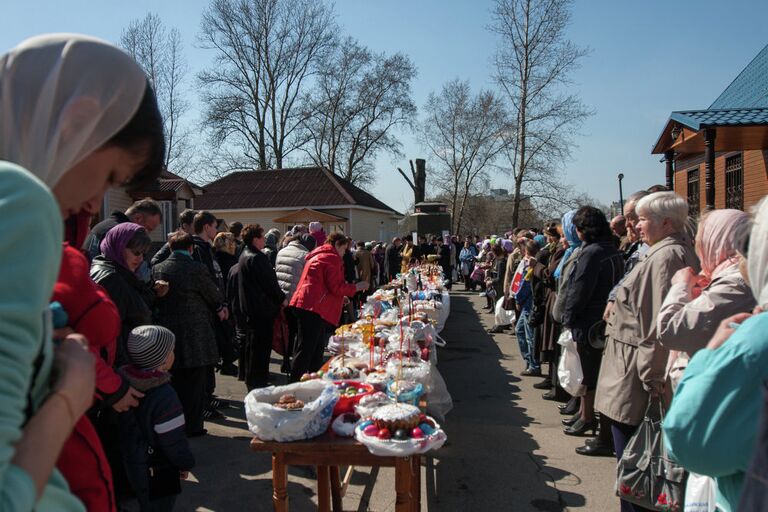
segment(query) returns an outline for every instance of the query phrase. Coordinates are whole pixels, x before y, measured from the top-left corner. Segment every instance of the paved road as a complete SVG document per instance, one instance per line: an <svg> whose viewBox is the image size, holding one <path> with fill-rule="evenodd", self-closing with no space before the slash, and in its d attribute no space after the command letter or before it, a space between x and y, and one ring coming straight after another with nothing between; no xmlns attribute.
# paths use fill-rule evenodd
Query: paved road
<svg viewBox="0 0 768 512"><path fill-rule="evenodd" d="M452 312L443 334L449 346L438 350L438 365L456 404L444 425L450 441L431 458L426 459L423 469L423 510L432 511L617 511L618 501L613 494L615 462L607 458L589 458L576 455L574 450L583 440L562 435L559 415L554 404L540 399L541 392L531 386L540 379L518 377L524 367L515 338L508 333L491 335L485 331L492 323L492 316L481 310L485 300L474 294L458 291L452 295ZM243 385L230 378L220 378L217 390L219 394L236 402L226 413L227 419L208 424L209 436L191 440L198 464L177 503L177 510L220 511L271 510L271 461L267 455L248 453L249 435L242 410ZM394 475L392 469L356 469L344 502L344 510L386 512L394 510ZM315 487L312 473L306 468L290 468L288 492L292 511L315 511ZM275 382L280 383L283 377L275 375ZM272 370L279 369L275 359Z"/></svg>

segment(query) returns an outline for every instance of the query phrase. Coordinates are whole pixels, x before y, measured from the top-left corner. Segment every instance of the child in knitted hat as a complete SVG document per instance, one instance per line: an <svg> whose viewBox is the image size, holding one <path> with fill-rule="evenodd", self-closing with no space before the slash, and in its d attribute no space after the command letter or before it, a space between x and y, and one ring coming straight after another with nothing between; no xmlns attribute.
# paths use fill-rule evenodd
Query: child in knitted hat
<svg viewBox="0 0 768 512"><path fill-rule="evenodd" d="M173 364L175 337L171 331L161 326L147 325L134 328L129 335L126 348L131 364L121 368L121 372L134 388L145 393L138 407L122 414L119 422L123 453L127 474L143 510L171 510L180 491L180 481L194 465L194 458L189 448L185 432L185 423L182 405L176 392L170 383L171 376L169 371Z"/></svg>

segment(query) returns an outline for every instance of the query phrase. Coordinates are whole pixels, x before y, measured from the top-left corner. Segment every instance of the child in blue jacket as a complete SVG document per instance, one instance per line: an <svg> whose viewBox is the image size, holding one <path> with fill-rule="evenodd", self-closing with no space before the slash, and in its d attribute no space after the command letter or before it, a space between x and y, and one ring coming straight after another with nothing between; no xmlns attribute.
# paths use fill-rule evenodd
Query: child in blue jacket
<svg viewBox="0 0 768 512"><path fill-rule="evenodd" d="M160 326L147 325L134 328L127 341L127 351L131 364L121 368L121 373L134 388L145 394L136 408L122 414L119 422L125 468L129 480L137 496L142 511L171 511L180 490L180 481L194 465L194 458L189 448L185 432L185 423L182 405L176 392L170 383L171 376L169 371L173 364L175 337L170 330Z"/></svg>

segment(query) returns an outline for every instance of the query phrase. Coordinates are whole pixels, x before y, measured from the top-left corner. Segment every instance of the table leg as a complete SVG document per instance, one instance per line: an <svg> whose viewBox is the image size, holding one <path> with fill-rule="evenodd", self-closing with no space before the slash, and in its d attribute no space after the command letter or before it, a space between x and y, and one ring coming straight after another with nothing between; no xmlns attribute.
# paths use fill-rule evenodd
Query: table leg
<svg viewBox="0 0 768 512"><path fill-rule="evenodd" d="M318 490L317 494L318 504L318 512L331 512L330 479L330 468L326 465L322 465L317 467L317 480Z"/></svg>
<svg viewBox="0 0 768 512"><path fill-rule="evenodd" d="M395 464L395 477L396 499L395 508L396 512L412 512L411 474L412 462L412 457L397 457Z"/></svg>
<svg viewBox="0 0 768 512"><path fill-rule="evenodd" d="M285 463L285 458L283 453L273 453L272 459L273 471L273 507L276 512L288 512L287 477L287 467Z"/></svg>
<svg viewBox="0 0 768 512"><path fill-rule="evenodd" d="M413 507L413 512L421 512L421 460L420 455L414 455L412 458L412 469L411 492Z"/></svg>
<svg viewBox="0 0 768 512"><path fill-rule="evenodd" d="M330 466L330 478L331 496L333 512L343 512L341 489L341 480L338 466Z"/></svg>

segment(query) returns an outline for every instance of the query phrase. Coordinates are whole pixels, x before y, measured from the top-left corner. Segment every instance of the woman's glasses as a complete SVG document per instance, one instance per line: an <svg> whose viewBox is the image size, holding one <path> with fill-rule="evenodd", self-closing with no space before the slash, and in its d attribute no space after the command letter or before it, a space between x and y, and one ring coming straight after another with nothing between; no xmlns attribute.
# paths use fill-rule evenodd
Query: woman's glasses
<svg viewBox="0 0 768 512"><path fill-rule="evenodd" d="M140 250L129 249L132 254L136 257L143 256L143 252L139 251Z"/></svg>

